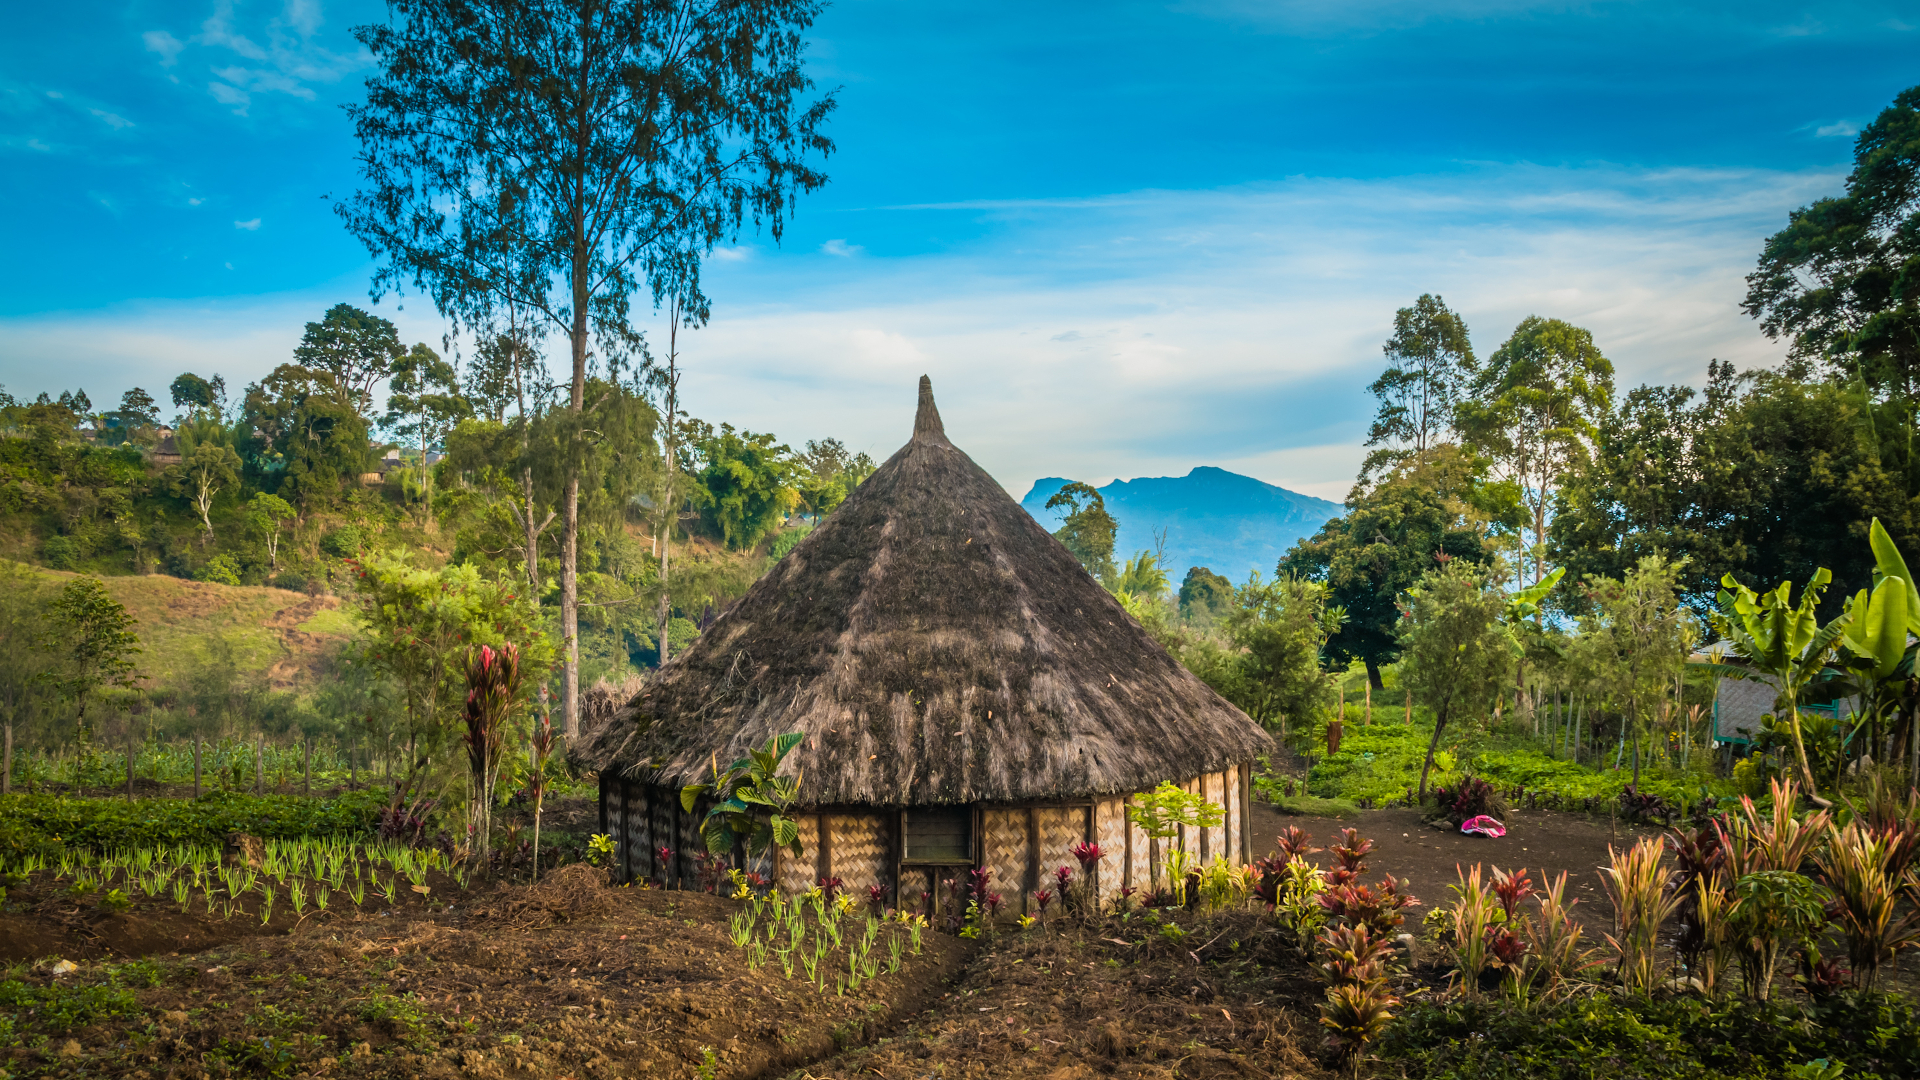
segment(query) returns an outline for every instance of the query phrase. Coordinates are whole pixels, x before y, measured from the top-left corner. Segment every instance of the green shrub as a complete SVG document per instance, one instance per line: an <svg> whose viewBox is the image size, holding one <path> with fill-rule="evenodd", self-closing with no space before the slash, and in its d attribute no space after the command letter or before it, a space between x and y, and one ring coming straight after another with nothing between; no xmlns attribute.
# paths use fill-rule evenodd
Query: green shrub
<svg viewBox="0 0 1920 1080"><path fill-rule="evenodd" d="M1445 1080L1567 1080L1611 1076L1666 1080L1755 1080L1802 1075L1809 1061L1844 1062L1846 1077L1864 1079L1920 1076L1920 1030L1909 1002L1896 996L1847 993L1800 1007L1789 1004L1744 1001L1711 1005L1695 997L1656 999L1600 995L1529 1009L1494 1001L1458 1001L1407 1006L1382 1040L1379 1054L1398 1074Z"/></svg>
<svg viewBox="0 0 1920 1080"><path fill-rule="evenodd" d="M283 570L273 578L271 584L282 589L298 592L307 592L310 582L308 577L296 571L288 570Z"/></svg>
<svg viewBox="0 0 1920 1080"><path fill-rule="evenodd" d="M69 537L56 535L48 538L42 545L42 556L46 565L53 569L70 571L76 569L82 553L80 545Z"/></svg>
<svg viewBox="0 0 1920 1080"><path fill-rule="evenodd" d="M348 558L358 554L365 543L362 531L354 525L345 525L329 531L321 538L320 545L322 551L329 555L339 558Z"/></svg>
<svg viewBox="0 0 1920 1080"><path fill-rule="evenodd" d="M240 568L232 554L221 554L215 556L195 572L195 580L237 586L241 584Z"/></svg>
<svg viewBox="0 0 1920 1080"><path fill-rule="evenodd" d="M777 559L784 557L803 539L810 534L813 528L810 524L797 527L783 531L774 538L770 548L770 554L772 558Z"/></svg>
<svg viewBox="0 0 1920 1080"><path fill-rule="evenodd" d="M28 853L57 851L61 845L100 851L173 844L220 845L230 833L243 832L267 838L364 836L374 830L385 796L379 791L361 791L330 799L214 792L197 799L154 799L80 798L43 794L14 794L0 797L0 856L12 861Z"/></svg>

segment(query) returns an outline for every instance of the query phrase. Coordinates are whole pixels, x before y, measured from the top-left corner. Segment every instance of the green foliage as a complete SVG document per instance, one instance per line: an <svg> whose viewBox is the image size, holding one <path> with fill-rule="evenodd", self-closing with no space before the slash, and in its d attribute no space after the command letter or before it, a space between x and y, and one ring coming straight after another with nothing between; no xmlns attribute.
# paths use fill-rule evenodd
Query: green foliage
<svg viewBox="0 0 1920 1080"><path fill-rule="evenodd" d="M1423 577L1420 584L1408 593L1409 605L1402 634L1402 677L1416 699L1434 714L1434 727L1418 795L1424 800L1433 755L1449 721L1472 716L1487 706L1509 671L1512 659L1510 640L1498 622L1505 609L1506 597L1489 586L1483 570L1461 563L1452 563Z"/></svg>
<svg viewBox="0 0 1920 1080"><path fill-rule="evenodd" d="M1675 588L1679 567L1658 555L1649 555L1620 582L1598 577L1585 583L1595 611L1583 619L1575 646L1595 680L1623 713L1632 733L1634 775L1637 781L1641 766L1642 735L1654 722L1656 709L1670 693L1675 678L1683 669L1698 631L1693 618L1678 605Z"/></svg>
<svg viewBox="0 0 1920 1080"><path fill-rule="evenodd" d="M357 612L367 643L363 658L371 667L389 677L398 689L412 743L424 757L449 736L464 699L463 662L469 648L513 643L520 649L520 663L531 672L546 673L554 665L555 649L544 628L543 615L520 581L484 578L474 566L425 567L410 552L400 550L367 556L355 564ZM411 763L405 787L410 787L421 764Z"/></svg>
<svg viewBox="0 0 1920 1080"><path fill-rule="evenodd" d="M1823 567L1811 577L1797 604L1792 601L1792 582L1784 582L1766 594L1757 594L1728 575L1717 598L1711 624L1748 663L1751 672L1772 677L1778 689L1774 712L1776 719L1785 716L1807 796L1820 802L1801 730L1799 703L1803 689L1820 673L1838 646L1847 623L1845 615L1822 626L1815 613L1821 594L1833 575ZM1736 668L1728 670L1738 677L1749 673Z"/></svg>
<svg viewBox="0 0 1920 1080"><path fill-rule="evenodd" d="M1368 485L1357 485L1347 501L1345 514L1327 521L1313 537L1298 542L1279 563L1279 571L1326 584L1330 602L1344 608L1349 618L1327 642L1328 655L1341 663L1362 659L1373 674L1400 655L1401 598L1433 567L1437 553L1456 561L1487 563L1492 557L1489 529L1495 522L1504 528L1518 525L1517 503L1510 487L1487 482L1487 461L1451 445L1442 445L1406 456Z"/></svg>
<svg viewBox="0 0 1920 1080"><path fill-rule="evenodd" d="M375 791L360 791L331 799L211 792L196 800L91 798L21 793L0 796L0 857L15 860L26 854L48 854L61 845L101 852L153 846L186 844L219 847L232 832L243 832L267 838L352 837L367 835L375 826L385 796Z"/></svg>
<svg viewBox="0 0 1920 1080"><path fill-rule="evenodd" d="M1066 485L1048 499L1044 507L1049 510L1066 509L1063 525L1053 533L1092 576L1104 584L1114 580L1117 574L1113 559L1117 522L1106 509L1104 499L1098 491L1086 483L1076 481Z"/></svg>
<svg viewBox="0 0 1920 1080"><path fill-rule="evenodd" d="M1836 380L1857 380L1877 394L1911 399L1920 388L1920 228L1920 105L1920 86L1901 91L1892 104L1859 132L1845 195L1826 198L1791 212L1788 226L1768 239L1752 275L1742 309L1758 320L1770 339L1789 338L1792 358L1804 367L1818 365Z"/></svg>
<svg viewBox="0 0 1920 1080"><path fill-rule="evenodd" d="M1170 782L1164 781L1152 791L1138 796L1126 811L1126 817L1151 838L1168 839L1178 836L1181 828L1211 828L1219 826L1224 819L1224 808L1207 800L1199 793L1189 792Z"/></svg>
<svg viewBox="0 0 1920 1080"><path fill-rule="evenodd" d="M208 560L194 575L195 580L222 584L236 587L241 585L240 569L233 555L224 552Z"/></svg>
<svg viewBox="0 0 1920 1080"><path fill-rule="evenodd" d="M730 424L722 424L718 432L699 443L697 449L703 465L699 475L705 521L735 550L750 550L778 528L788 513L800 504L800 495L794 484L797 470L788 447L777 443L773 434L736 433Z"/></svg>
<svg viewBox="0 0 1920 1080"><path fill-rule="evenodd" d="M1380 402L1365 445L1378 448L1368 455L1360 473L1363 479L1435 447L1454 424L1454 409L1478 369L1465 322L1437 296L1424 293L1413 306L1396 311L1393 334L1383 347L1389 366L1367 390Z"/></svg>
<svg viewBox="0 0 1920 1080"><path fill-rule="evenodd" d="M1210 623L1225 617L1232 609L1235 602L1234 588L1230 580L1206 567L1195 566L1190 568L1181 585L1178 596L1179 609L1182 616L1195 622Z"/></svg>
<svg viewBox="0 0 1920 1080"><path fill-rule="evenodd" d="M803 525L795 528L784 530L777 535L769 550L770 557L776 560L782 558L796 547L800 541L812 532L813 526Z"/></svg>
<svg viewBox="0 0 1920 1080"><path fill-rule="evenodd" d="M681 794L682 807L690 813L701 796L709 796L715 801L701 825L708 852L720 856L731 852L736 842L743 843L750 854L759 854L776 845L786 849L795 857L802 855L797 824L787 816L797 794L798 778L776 776L781 761L804 737L797 732L773 736L762 746L721 770L716 766L712 782L684 787Z"/></svg>
<svg viewBox="0 0 1920 1080"><path fill-rule="evenodd" d="M1409 1005L1382 1040L1379 1053L1384 1062L1404 1074L1443 1080L1587 1080L1599 1076L1635 1077L1644 1080L1774 1080L1821 1058L1846 1063L1846 1076L1888 1080L1920 1071L1920 1030L1909 1002L1899 997L1845 994L1800 1008L1764 1002L1708 1003L1692 997L1580 996L1559 1003L1524 1007L1497 1000L1457 1000Z"/></svg>
<svg viewBox="0 0 1920 1080"><path fill-rule="evenodd" d="M15 1032L39 1029L49 1033L65 1033L100 1021L133 1015L139 1012L139 1005L131 991L111 980L105 984L77 984L57 982L37 987L21 980L0 980L0 1012L11 1013ZM7 1030L0 1027L0 1036Z"/></svg>
<svg viewBox="0 0 1920 1080"><path fill-rule="evenodd" d="M1117 593L1126 593L1145 598L1158 598L1170 590L1170 581L1163 567L1158 564L1156 554L1142 550L1126 561L1112 583L1111 590Z"/></svg>
<svg viewBox="0 0 1920 1080"><path fill-rule="evenodd" d="M1266 583L1255 573L1247 585L1236 591L1236 608L1227 618L1226 630L1237 650L1224 688L1215 687L1258 722L1271 727L1309 729L1315 716L1326 708L1330 687L1321 670L1321 648L1346 617L1344 611L1327 605L1327 590L1322 584L1286 575Z"/></svg>
<svg viewBox="0 0 1920 1080"><path fill-rule="evenodd" d="M1613 368L1595 344L1590 332L1560 320L1528 316L1474 377L1471 399L1458 407L1458 424L1468 444L1491 457L1501 478L1514 486L1527 511L1534 544L1522 553L1535 581L1545 577L1546 527L1552 501L1564 478L1585 465L1596 423L1612 408Z"/></svg>

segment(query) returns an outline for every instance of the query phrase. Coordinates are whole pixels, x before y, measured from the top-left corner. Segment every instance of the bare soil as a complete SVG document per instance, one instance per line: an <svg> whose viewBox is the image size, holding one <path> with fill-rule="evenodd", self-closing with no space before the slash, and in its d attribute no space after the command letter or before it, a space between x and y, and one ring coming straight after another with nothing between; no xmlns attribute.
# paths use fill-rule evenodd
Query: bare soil
<svg viewBox="0 0 1920 1080"><path fill-rule="evenodd" d="M463 898L450 907L308 918L288 933L157 958L161 985L136 989L136 1014L63 1029L28 1015L15 1022L23 1038L0 1067L18 1076L67 1075L192 1078L226 1076L483 1077L692 1077L709 1048L720 1076L747 1077L780 1072L870 1038L922 1009L964 965L971 949L958 939L927 933L919 956L906 952L899 974L885 974L843 995L782 975L777 964L750 973L744 954L727 939L727 921L740 905L705 894L606 888L604 874L576 863L532 888L515 887ZM31 987L101 983L106 971L97 964L58 976L44 960L21 974Z"/></svg>

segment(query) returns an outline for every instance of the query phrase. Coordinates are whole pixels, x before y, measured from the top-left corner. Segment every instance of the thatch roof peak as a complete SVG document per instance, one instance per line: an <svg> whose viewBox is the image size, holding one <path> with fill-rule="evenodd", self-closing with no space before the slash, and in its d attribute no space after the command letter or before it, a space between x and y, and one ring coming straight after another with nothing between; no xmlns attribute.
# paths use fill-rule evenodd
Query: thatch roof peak
<svg viewBox="0 0 1920 1080"><path fill-rule="evenodd" d="M783 763L783 774L800 775L803 804L899 806L1062 799L1134 791L1199 775L1270 752L1267 734L1170 657L1037 521L945 435L928 379L921 378L914 436L622 709L586 730L574 754L583 766L674 787L706 779L712 762L732 760L776 734L795 731L807 736Z"/></svg>
<svg viewBox="0 0 1920 1080"><path fill-rule="evenodd" d="M934 400L929 376L923 374L919 381L918 403L912 441L951 446L945 435L943 423Z"/></svg>

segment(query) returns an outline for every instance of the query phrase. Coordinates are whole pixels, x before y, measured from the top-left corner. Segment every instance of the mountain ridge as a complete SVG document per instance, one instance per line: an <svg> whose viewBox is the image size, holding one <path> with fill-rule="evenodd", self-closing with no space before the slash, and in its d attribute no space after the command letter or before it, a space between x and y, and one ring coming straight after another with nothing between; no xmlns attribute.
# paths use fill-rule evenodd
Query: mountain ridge
<svg viewBox="0 0 1920 1080"><path fill-rule="evenodd" d="M1098 489L1118 524L1114 557L1118 563L1142 550L1153 550L1155 530L1166 528L1167 571L1176 586L1191 566L1205 566L1239 584L1255 569L1270 577L1280 557L1298 540L1313 535L1325 521L1343 512L1341 504L1299 493L1214 466L1196 466L1184 477L1145 477L1112 482ZM1070 482L1067 478L1049 477L1036 480L1020 504L1050 531L1060 526L1061 511L1045 509L1045 501Z"/></svg>

